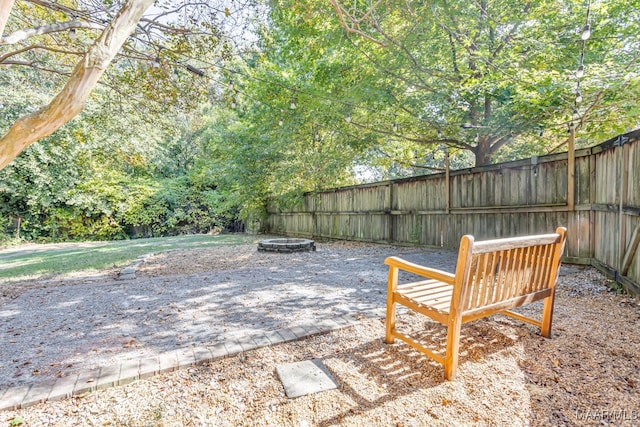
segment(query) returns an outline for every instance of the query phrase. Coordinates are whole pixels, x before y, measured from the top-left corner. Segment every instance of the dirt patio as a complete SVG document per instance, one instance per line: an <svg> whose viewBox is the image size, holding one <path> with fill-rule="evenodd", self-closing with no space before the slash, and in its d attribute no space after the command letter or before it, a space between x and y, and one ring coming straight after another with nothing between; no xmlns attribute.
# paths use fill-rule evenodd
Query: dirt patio
<svg viewBox="0 0 640 427"><path fill-rule="evenodd" d="M184 287L210 273L211 277L257 277L267 271L297 270L300 279L334 271L343 272L344 284L338 283L340 274L331 276L336 288L322 295L327 299L344 287L346 303L362 304L358 325L299 341L264 348L114 388L56 402L48 402L21 410L0 412L0 421L6 425L12 420L22 419L29 426L49 425L210 426L265 425L308 426L352 425L357 426L507 426L640 425L640 306L637 301L609 291L605 278L592 268L563 267L559 281L554 318L554 337L550 341L539 336L535 328L501 315L469 323L462 328L461 363L456 382L443 382L442 367L402 343L383 344L384 320L367 316L367 304L384 305L384 256L397 252L427 263L430 259L443 268L452 269L455 252L337 242L320 244L317 254L260 254L251 244L237 247L168 252L151 257L141 267L136 280L169 283L180 280ZM338 389L288 400L275 373L275 365L310 359L322 359L339 385ZM420 335L441 340L445 329L416 316L405 315L398 318ZM48 292L66 283L62 280L30 285L0 303L0 309L28 293ZM525 313L534 314L539 305L524 306Z"/></svg>

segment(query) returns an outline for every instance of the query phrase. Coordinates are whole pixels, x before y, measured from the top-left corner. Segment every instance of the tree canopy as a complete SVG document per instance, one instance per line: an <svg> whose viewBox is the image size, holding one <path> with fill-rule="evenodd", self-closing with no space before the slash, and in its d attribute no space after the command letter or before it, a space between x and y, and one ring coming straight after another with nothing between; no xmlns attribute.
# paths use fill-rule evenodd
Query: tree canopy
<svg viewBox="0 0 640 427"><path fill-rule="evenodd" d="M199 150L193 143L200 106L219 97L214 82L220 65L237 46L247 42L233 33L244 29L249 35L258 21L244 19L251 7L259 7L259 2L242 3L163 1L146 10L145 2L52 2L36 0L9 4L3 1L1 10L0 72L0 154L0 191L2 227L27 238L109 238L221 229L232 219L234 207L219 207L215 181L193 170ZM137 11L137 16L130 16L131 7ZM10 162L22 150L22 156Z"/></svg>
<svg viewBox="0 0 640 427"><path fill-rule="evenodd" d="M155 116L166 114L169 106L187 113L194 110L212 94L211 87L199 78L210 68L215 76L214 65L226 57L238 41L233 32L253 30L234 26L235 21L250 22L242 16L258 5L253 2L225 6L224 1L198 2L166 0L155 3L151 0L95 1L77 3L73 1L55 3L41 0L28 0L14 4L10 2L2 4L2 23L0 43L0 67L13 72L31 73L30 85L46 85L53 99L20 117L0 136L0 169L30 144L50 134L79 114L97 84L111 99L116 112L119 103L136 104L138 109Z"/></svg>
<svg viewBox="0 0 640 427"><path fill-rule="evenodd" d="M334 84L323 92L332 99L339 90L338 101L331 104L334 109L350 110L352 125L384 135L386 139L432 147L444 144L453 150L465 150L473 154L477 166L518 154L530 154L553 148L565 141L567 126L574 125L585 141L636 127L638 108L634 98L638 92L638 32L635 25L639 8L632 2L570 2L490 0L453 2L445 1L399 1L343 3L331 0L337 19L328 22L322 18L331 12L330 6L316 2L279 0L273 10L274 23L296 41L289 42L300 47L285 54L299 62L313 61L319 76ZM582 31L588 23L593 37L582 40ZM340 56L336 63L328 64L330 56Z"/></svg>
<svg viewBox="0 0 640 427"><path fill-rule="evenodd" d="M448 157L453 168L480 165L559 150L566 144L568 127L575 127L579 144L590 144L637 126L640 83L639 0L602 2L541 0L525 2L502 0L345 2L304 0L184 1L63 1L27 0L0 6L0 93L2 105L0 119L0 192L7 215L31 221L40 234L56 229L99 230L106 238L143 233L164 233L201 215L206 219L194 228L205 230L222 217L260 218L268 199L294 200L303 192L359 182L442 170ZM12 158L36 140L41 140L10 164Z"/></svg>

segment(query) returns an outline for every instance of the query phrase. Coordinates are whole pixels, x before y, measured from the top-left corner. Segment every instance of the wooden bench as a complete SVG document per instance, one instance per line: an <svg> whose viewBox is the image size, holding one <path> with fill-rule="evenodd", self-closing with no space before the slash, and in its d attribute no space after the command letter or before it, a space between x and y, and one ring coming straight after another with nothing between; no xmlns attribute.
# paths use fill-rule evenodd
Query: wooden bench
<svg viewBox="0 0 640 427"><path fill-rule="evenodd" d="M385 262L389 267L385 342L392 343L398 338L444 365L445 379L450 380L455 378L458 362L460 331L462 324L497 313L501 313L540 327L542 336L550 338L555 289L561 257L566 240L566 228L560 226L554 234L536 235L474 242L474 236L464 235L461 240L455 274L422 266L394 257L387 258ZM442 324L447 327L446 353L442 355L425 347L413 339L396 331L396 304L401 304ZM544 300L542 320L539 321L508 310L539 300ZM397 284L400 269L427 278L416 282Z"/></svg>

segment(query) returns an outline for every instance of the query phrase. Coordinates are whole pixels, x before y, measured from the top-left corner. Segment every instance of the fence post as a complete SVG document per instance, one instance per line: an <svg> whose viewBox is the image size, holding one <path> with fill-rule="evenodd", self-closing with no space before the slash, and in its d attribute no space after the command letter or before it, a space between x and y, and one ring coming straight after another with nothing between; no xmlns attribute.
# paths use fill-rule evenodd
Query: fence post
<svg viewBox="0 0 640 427"><path fill-rule="evenodd" d="M394 223L392 210L393 200L393 182L389 182L387 189L388 189L387 194L385 205L385 214L387 217L387 227L388 225L387 235L389 243L394 243L395 236L394 235Z"/></svg>
<svg viewBox="0 0 640 427"><path fill-rule="evenodd" d="M568 142L568 160L567 171L568 175L567 186L567 206L569 211L574 211L575 205L575 126L571 125L570 128L570 132Z"/></svg>
<svg viewBox="0 0 640 427"><path fill-rule="evenodd" d="M620 150L620 158L619 171L620 177L619 198L619 220L618 265L618 270L622 275L622 271L624 268L624 259L626 243L626 223L624 220L624 214L623 210L628 197L628 190L629 170L628 166L629 156L629 146L621 142L620 147L615 148Z"/></svg>
<svg viewBox="0 0 640 427"><path fill-rule="evenodd" d="M593 207L597 202L597 182L598 184L596 165L596 154L593 153L593 149L591 149L589 156L589 202L590 206L589 213L589 220L590 224L589 233L589 258L595 259L596 253L596 247L595 243L596 237L596 212Z"/></svg>
<svg viewBox="0 0 640 427"><path fill-rule="evenodd" d="M445 204L446 202L445 213L448 215L450 212L450 164L449 153L446 149L445 164Z"/></svg>

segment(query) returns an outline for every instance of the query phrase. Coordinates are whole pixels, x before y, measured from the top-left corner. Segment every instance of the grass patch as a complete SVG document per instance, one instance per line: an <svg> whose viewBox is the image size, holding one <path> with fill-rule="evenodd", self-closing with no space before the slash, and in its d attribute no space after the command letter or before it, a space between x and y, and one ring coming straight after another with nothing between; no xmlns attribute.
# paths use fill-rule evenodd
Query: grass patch
<svg viewBox="0 0 640 427"><path fill-rule="evenodd" d="M266 236L251 236L244 234L227 234L223 235L194 235L107 242L95 242L31 245L11 248L0 251L0 281L15 281L48 278L71 273L84 272L96 272L105 269L127 265L142 255L177 249L188 249L256 243Z"/></svg>

